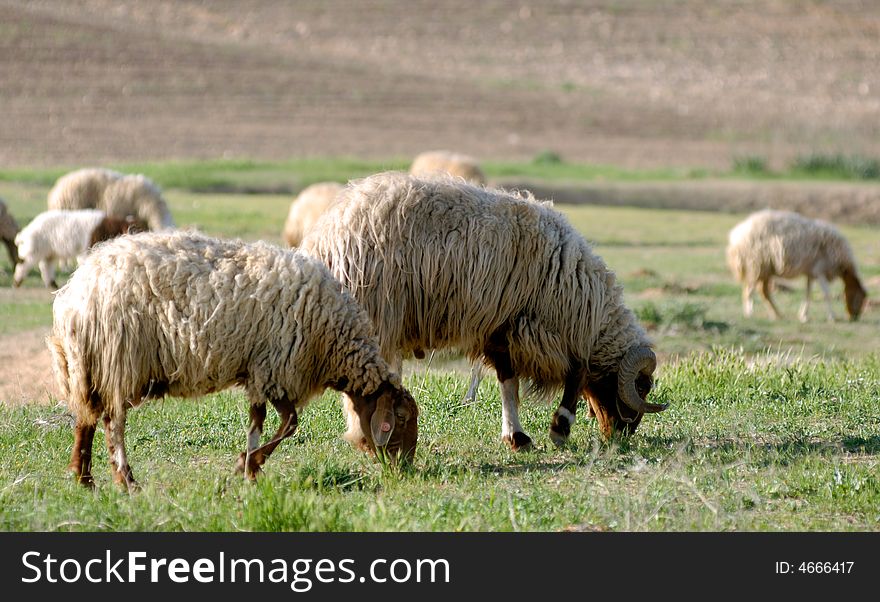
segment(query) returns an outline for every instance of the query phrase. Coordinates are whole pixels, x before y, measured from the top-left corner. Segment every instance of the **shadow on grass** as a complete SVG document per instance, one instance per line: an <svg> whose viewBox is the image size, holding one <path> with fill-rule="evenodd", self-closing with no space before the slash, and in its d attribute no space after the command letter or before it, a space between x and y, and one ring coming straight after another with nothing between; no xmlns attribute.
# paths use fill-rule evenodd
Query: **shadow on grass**
<svg viewBox="0 0 880 602"><path fill-rule="evenodd" d="M696 441L690 438L649 436L644 439L648 442L649 451L657 452L662 456L672 455L669 450L679 450L688 456L713 454L722 462L735 458L749 458L749 464L767 466L771 464L785 466L804 458L828 456L844 453L855 453L871 455L880 454L880 436L860 437L844 437L837 441L808 439L802 439L774 442L765 442L749 440L710 440ZM755 452L763 454L764 458L755 458Z"/></svg>

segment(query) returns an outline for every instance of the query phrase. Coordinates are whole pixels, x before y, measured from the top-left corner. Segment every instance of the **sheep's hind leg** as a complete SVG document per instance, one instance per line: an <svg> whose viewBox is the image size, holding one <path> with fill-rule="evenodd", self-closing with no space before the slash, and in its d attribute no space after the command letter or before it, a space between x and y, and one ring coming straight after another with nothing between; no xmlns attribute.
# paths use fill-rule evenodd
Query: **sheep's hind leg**
<svg viewBox="0 0 880 602"><path fill-rule="evenodd" d="M88 487L94 487L94 482L91 472L92 444L96 428L95 424L87 424L78 420L74 429L74 441L69 469L73 471L78 482Z"/></svg>
<svg viewBox="0 0 880 602"><path fill-rule="evenodd" d="M469 403L477 402L477 395L482 376L482 364L479 360L475 360L472 365L471 370L471 377L469 387L464 399L464 402Z"/></svg>
<svg viewBox="0 0 880 602"><path fill-rule="evenodd" d="M812 278L809 276L807 276L806 284L805 299L802 305L799 312L799 319L802 323L806 323L808 320L808 316L809 308L811 300L812 284Z"/></svg>
<svg viewBox="0 0 880 602"><path fill-rule="evenodd" d="M577 404L582 386L582 380L580 371L572 371L568 375L560 404L553 417L550 427L550 438L557 447L562 447L568 440L570 433L571 425L573 425L575 420Z"/></svg>
<svg viewBox="0 0 880 602"><path fill-rule="evenodd" d="M753 303L752 296L755 286L751 283L743 284L742 291L742 297L743 315L747 318L752 316L753 312Z"/></svg>

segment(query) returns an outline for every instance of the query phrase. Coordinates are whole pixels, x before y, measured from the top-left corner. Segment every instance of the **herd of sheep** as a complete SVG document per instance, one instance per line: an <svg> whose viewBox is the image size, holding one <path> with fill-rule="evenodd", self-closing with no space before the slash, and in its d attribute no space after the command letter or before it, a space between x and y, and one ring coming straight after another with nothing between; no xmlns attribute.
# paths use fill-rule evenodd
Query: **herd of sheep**
<svg viewBox="0 0 880 602"><path fill-rule="evenodd" d="M222 240L177 229L160 190L148 178L101 169L82 169L60 178L49 194L48 209L21 230L0 201L0 234L15 267L15 286L37 265L46 286L56 288L55 263L76 260L79 266L55 297L49 346L59 389L76 419L71 467L80 483L91 485L92 444L98 420L102 420L114 480L130 489L137 487L125 451L126 412L144 400L165 396L197 396L238 385L244 388L251 407L246 446L236 467L252 480L278 444L294 433L303 407L328 387L343 393L347 425L346 439L358 447L394 461L413 459L417 443L418 406L401 382L402 359L445 348L459 350L474 362L469 396L474 396L483 364L495 370L501 390L501 438L515 451L532 446L518 419L521 378L543 397L561 391L561 400L550 421L549 436L557 446L566 443L582 397L604 436L634 432L644 414L662 412L667 405L648 402L657 361L651 342L624 300L615 274L552 203L490 187L476 161L463 155L435 151L416 158L409 172L385 172L343 185L328 182L306 188L293 202L281 236L289 250L266 243ZM838 277L844 281L847 312L857 320L867 299L848 243L832 225L792 213L766 210L754 214L731 230L727 252L728 265L743 287L743 312L751 315L753 290L758 287L775 317L780 316L771 296L774 279L807 276L807 297L799 317L806 319L812 281L818 281L833 320L828 281ZM261 445L267 400L281 416L278 431Z"/></svg>

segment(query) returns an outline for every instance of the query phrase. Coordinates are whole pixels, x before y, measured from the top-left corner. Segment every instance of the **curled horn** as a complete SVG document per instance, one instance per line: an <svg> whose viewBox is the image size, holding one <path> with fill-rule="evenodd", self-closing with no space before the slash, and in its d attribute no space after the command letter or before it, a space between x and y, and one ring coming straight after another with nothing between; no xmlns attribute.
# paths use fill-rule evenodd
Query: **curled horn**
<svg viewBox="0 0 880 602"><path fill-rule="evenodd" d="M665 410L669 404L661 404L649 403L640 397L635 386L635 381L639 374L651 375L656 367L656 357L652 349L646 346L632 347L623 358L618 375L618 396L629 408L641 414L659 412ZM618 411L625 422L631 422L635 419L628 419Z"/></svg>
<svg viewBox="0 0 880 602"><path fill-rule="evenodd" d="M373 441L376 447L384 447L388 443L394 428L395 420L393 411L393 407L392 395L384 394L378 398L376 408L371 417L370 426Z"/></svg>

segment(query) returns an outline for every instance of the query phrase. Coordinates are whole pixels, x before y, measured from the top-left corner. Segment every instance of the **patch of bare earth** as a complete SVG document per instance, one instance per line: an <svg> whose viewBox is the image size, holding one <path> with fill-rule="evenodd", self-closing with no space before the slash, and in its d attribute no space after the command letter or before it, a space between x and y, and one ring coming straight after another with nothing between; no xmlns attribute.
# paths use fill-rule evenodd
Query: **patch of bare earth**
<svg viewBox="0 0 880 602"><path fill-rule="evenodd" d="M10 405L16 405L32 403L53 403L57 396L50 356L45 340L51 330L47 327L10 334L0 335L0 402Z"/></svg>

